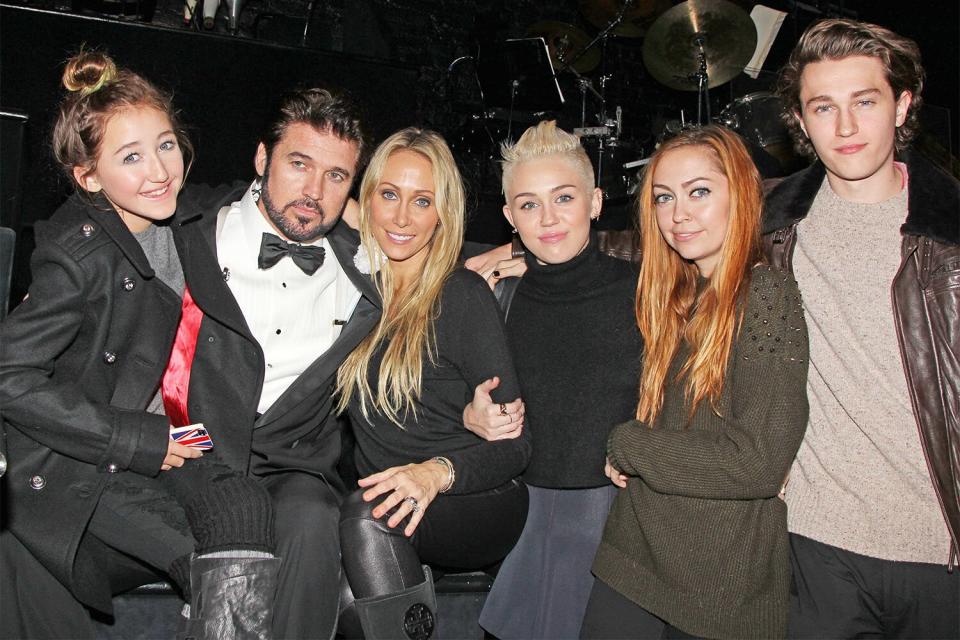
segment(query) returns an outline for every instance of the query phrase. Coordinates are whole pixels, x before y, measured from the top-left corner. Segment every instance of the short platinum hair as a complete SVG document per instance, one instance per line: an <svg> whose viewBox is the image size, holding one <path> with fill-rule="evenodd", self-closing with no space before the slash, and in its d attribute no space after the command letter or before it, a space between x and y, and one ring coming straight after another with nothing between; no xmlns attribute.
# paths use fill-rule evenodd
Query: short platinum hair
<svg viewBox="0 0 960 640"><path fill-rule="evenodd" d="M503 143L501 147L502 187L504 195L507 196L507 188L514 168L518 163L553 155L563 157L571 161L582 175L587 186L593 188L595 176L592 164L578 137L557 127L556 121L550 120L541 122L527 129L516 143Z"/></svg>

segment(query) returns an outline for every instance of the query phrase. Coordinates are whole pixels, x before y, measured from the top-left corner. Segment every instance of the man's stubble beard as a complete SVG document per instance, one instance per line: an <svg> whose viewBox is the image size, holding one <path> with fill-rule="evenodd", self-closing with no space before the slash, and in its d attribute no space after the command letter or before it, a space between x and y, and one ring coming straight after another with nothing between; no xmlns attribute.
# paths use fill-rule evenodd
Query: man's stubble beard
<svg viewBox="0 0 960 640"><path fill-rule="evenodd" d="M302 243L311 242L326 235L338 221L339 215L335 217L329 223L325 223L327 215L320 203L311 198L307 197L289 202L282 208L277 207L269 194L269 170L270 162L268 158L261 182L261 190L260 197L268 218L287 240ZM306 220L294 214L293 219L286 217L283 212L290 207L297 207L312 208L318 212L320 217ZM308 226L312 221L316 226Z"/></svg>

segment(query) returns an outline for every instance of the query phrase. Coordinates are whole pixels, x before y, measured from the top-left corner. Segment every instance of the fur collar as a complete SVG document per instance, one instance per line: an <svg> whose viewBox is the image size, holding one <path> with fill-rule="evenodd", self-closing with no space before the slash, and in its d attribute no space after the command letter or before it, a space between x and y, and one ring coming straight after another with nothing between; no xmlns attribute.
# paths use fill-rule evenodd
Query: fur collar
<svg viewBox="0 0 960 640"><path fill-rule="evenodd" d="M960 182L940 170L918 152L906 151L899 160L906 162L909 177L908 216L901 228L903 234L924 236L946 244L960 245ZM767 233L796 224L806 216L824 178L826 170L819 161L809 167L786 178L772 188L765 199L763 233Z"/></svg>

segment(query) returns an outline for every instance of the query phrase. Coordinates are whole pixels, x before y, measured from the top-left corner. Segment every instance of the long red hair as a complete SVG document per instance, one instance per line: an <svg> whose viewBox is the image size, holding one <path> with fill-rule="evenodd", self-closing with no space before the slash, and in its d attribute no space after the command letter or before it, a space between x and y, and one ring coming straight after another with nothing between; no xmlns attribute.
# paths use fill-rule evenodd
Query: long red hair
<svg viewBox="0 0 960 640"><path fill-rule="evenodd" d="M684 380L691 415L705 398L716 413L733 341L742 319L742 310L738 312L738 302L748 287L752 267L761 261L760 228L762 201L761 178L745 146L736 134L715 125L683 132L663 144L654 155L646 171L638 199L639 219L643 257L637 289L636 308L637 321L644 340L645 352L640 384L637 418L652 426L662 407L665 385ZM673 149L697 146L715 162L728 181L730 212L720 260L698 298L696 288L698 270L693 263L684 259L665 242L657 223L653 191L653 178L658 166ZM667 381L668 369L683 340L689 346L690 352L675 381Z"/></svg>

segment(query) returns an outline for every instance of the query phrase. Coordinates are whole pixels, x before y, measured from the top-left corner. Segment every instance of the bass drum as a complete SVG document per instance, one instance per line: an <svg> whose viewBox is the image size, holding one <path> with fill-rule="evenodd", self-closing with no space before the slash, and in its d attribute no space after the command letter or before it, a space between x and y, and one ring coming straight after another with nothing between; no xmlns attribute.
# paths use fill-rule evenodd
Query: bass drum
<svg viewBox="0 0 960 640"><path fill-rule="evenodd" d="M718 118L719 123L733 130L746 140L754 150L765 152L777 162L781 170L781 175L789 174L804 166L804 161L794 153L789 131L781 118L782 104L778 97L769 92L754 92L737 99L725 107Z"/></svg>

